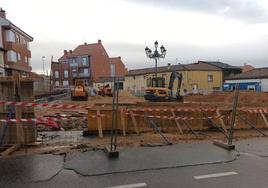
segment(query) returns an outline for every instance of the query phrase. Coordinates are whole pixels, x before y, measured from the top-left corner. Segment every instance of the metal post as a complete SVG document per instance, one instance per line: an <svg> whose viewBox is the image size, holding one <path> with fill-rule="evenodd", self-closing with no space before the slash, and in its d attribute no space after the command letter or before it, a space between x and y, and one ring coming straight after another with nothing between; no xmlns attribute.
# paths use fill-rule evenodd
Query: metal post
<svg viewBox="0 0 268 188"><path fill-rule="evenodd" d="M228 145L232 145L233 134L233 130L236 117L236 113L238 101L239 95L239 85L240 84L236 83L235 92L233 104L232 111L231 121L230 126L228 138Z"/></svg>
<svg viewBox="0 0 268 188"><path fill-rule="evenodd" d="M155 87L158 87L157 72L158 70L157 69L157 57L155 57L155 79L156 83Z"/></svg>
<svg viewBox="0 0 268 188"><path fill-rule="evenodd" d="M107 154L109 158L117 158L119 157L119 153L120 152L116 151L117 133L117 120L118 102L118 80L116 85L116 77L113 77L113 94L112 111L112 121L111 136L111 140L110 147L105 147L105 151Z"/></svg>
<svg viewBox="0 0 268 188"><path fill-rule="evenodd" d="M155 57L155 78L157 78L157 71L158 73L157 66L157 57Z"/></svg>
<svg viewBox="0 0 268 188"><path fill-rule="evenodd" d="M113 94L112 109L112 125L111 136L110 151L113 151L114 149L113 145L114 139L114 134L115 118L115 96L116 98L115 93L116 90L115 85L115 77L113 77Z"/></svg>
<svg viewBox="0 0 268 188"><path fill-rule="evenodd" d="M116 151L117 147L117 131L118 115L118 106L119 90L119 78L117 78L116 91L116 110L115 108L116 113L115 120L115 124L114 129L115 127L114 134L114 151Z"/></svg>

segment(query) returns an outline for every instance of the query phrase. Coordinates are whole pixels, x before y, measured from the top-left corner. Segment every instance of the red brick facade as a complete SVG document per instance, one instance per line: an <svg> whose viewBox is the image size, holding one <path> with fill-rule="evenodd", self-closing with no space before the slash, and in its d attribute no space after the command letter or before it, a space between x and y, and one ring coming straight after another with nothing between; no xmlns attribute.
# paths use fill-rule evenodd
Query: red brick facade
<svg viewBox="0 0 268 188"><path fill-rule="evenodd" d="M101 77L111 77L111 64L116 64L116 76L123 76L127 74L127 71L123 63L120 58L110 58L107 53L100 40L97 43L80 45L73 50L68 50L70 51L64 50L63 57L59 58L59 62L52 62L51 68L52 72L53 86L54 88L72 86L74 83L75 79L84 79L88 85L92 86L93 82L97 82Z"/></svg>
<svg viewBox="0 0 268 188"><path fill-rule="evenodd" d="M125 67L125 66L122 61L120 56L118 57L114 57L110 58L110 63L115 65L115 72L116 76L118 76L122 77L128 74L128 72L126 68Z"/></svg>
<svg viewBox="0 0 268 188"><path fill-rule="evenodd" d="M0 38L1 36L0 44L0 48L2 49L4 64L5 71L5 75L12 76L10 75L18 74L25 75L29 75L29 72L31 72L32 68L30 64L31 52L29 49L29 42L33 42L33 37L30 36L8 20L6 19L5 12L4 10L0 9L0 17L1 21Z"/></svg>

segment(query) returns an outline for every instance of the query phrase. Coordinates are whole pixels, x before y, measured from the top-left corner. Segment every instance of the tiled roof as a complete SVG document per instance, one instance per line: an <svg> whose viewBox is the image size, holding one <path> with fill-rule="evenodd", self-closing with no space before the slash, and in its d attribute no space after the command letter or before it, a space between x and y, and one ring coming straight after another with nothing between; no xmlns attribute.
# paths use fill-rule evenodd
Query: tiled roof
<svg viewBox="0 0 268 188"><path fill-rule="evenodd" d="M250 65L244 65L242 68L242 72L247 72L252 70L256 68Z"/></svg>
<svg viewBox="0 0 268 188"><path fill-rule="evenodd" d="M158 71L159 73L163 72L180 71L184 70L195 71L203 70L204 71L221 71L221 69L215 66L200 62L198 63L189 64L171 65L169 69L169 66L166 66L158 67ZM141 75L145 74L154 73L155 72L155 68L153 67L151 68L137 69L133 70L129 70L128 76L135 75Z"/></svg>
<svg viewBox="0 0 268 188"><path fill-rule="evenodd" d="M250 71L244 72L240 74L230 76L226 78L226 80L230 80L243 79L255 79L264 78L268 78L268 67L264 67L266 68L260 68L254 69Z"/></svg>
<svg viewBox="0 0 268 188"><path fill-rule="evenodd" d="M98 53L105 53L104 56L105 54L108 58L108 55L103 46L101 42L96 43L86 44L80 45L73 50L72 52L68 51L60 58L59 57L59 61L62 60L63 60L69 57L73 57L87 55L91 56L92 55Z"/></svg>
<svg viewBox="0 0 268 188"><path fill-rule="evenodd" d="M224 63L217 61L197 61L200 62L216 66L222 69L242 69L240 67L234 66Z"/></svg>

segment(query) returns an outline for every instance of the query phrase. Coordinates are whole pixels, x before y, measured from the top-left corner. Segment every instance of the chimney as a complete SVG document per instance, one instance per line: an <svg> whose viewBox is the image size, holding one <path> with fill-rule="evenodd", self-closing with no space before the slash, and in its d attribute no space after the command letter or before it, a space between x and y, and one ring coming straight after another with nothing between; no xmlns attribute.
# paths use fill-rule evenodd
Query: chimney
<svg viewBox="0 0 268 188"><path fill-rule="evenodd" d="M64 50L64 55L67 55L67 50Z"/></svg>
<svg viewBox="0 0 268 188"><path fill-rule="evenodd" d="M121 60L121 56L118 56L119 60Z"/></svg>
<svg viewBox="0 0 268 188"><path fill-rule="evenodd" d="M69 53L72 54L72 50L69 50Z"/></svg>
<svg viewBox="0 0 268 188"><path fill-rule="evenodd" d="M84 45L87 45L87 42L84 42Z"/></svg>
<svg viewBox="0 0 268 188"><path fill-rule="evenodd" d="M0 10L0 17L6 19L6 14L5 9L4 11L1 7Z"/></svg>
<svg viewBox="0 0 268 188"><path fill-rule="evenodd" d="M101 40L99 38L98 43L101 44Z"/></svg>

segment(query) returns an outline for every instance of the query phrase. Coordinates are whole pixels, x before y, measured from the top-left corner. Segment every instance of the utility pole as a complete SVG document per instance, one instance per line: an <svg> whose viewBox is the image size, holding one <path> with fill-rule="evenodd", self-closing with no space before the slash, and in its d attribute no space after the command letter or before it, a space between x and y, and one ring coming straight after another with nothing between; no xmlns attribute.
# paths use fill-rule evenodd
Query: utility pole
<svg viewBox="0 0 268 188"><path fill-rule="evenodd" d="M42 56L42 60L43 68L43 73L45 76L45 56Z"/></svg>

